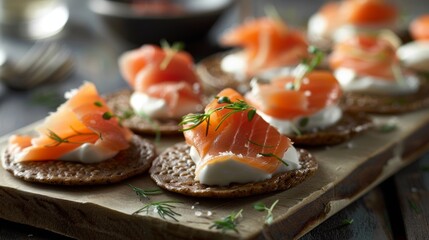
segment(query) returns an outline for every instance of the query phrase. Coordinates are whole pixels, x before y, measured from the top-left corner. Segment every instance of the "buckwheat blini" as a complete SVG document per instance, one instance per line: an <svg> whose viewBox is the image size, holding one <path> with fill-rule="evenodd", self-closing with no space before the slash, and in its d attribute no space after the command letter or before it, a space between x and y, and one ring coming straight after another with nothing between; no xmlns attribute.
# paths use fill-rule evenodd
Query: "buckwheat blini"
<svg viewBox="0 0 429 240"><path fill-rule="evenodd" d="M8 146L2 156L2 164L4 168L15 176L27 181L52 184L77 185L103 184L117 182L145 171L150 167L152 161L155 157L155 147L147 141L135 135L128 129L121 125L121 120L111 112L106 103L98 94L94 85L86 82L81 88L67 93L68 100L58 108L56 112L49 115L41 125L37 127L34 135L14 135L10 137Z"/></svg>
<svg viewBox="0 0 429 240"><path fill-rule="evenodd" d="M310 153L303 150L298 150L293 147L290 139L282 135L259 116L254 108L245 102L243 96L231 89L225 89L207 106L204 113L186 115L182 122L186 143L180 143L166 150L154 162L150 170L151 176L159 186L168 190L192 196L211 197L240 197L280 190L285 190L297 185L313 174L317 168L317 163Z"/></svg>

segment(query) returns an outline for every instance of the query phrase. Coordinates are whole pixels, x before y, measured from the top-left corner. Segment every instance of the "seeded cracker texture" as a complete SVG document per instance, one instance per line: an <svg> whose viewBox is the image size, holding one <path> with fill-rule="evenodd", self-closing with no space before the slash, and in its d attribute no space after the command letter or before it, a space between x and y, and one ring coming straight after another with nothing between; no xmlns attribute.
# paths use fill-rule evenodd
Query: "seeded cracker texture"
<svg viewBox="0 0 429 240"><path fill-rule="evenodd" d="M293 170L278 174L267 180L259 182L242 184L231 184L227 186L210 186L204 185L194 180L195 165L189 154L190 147L185 143L179 143L167 149L155 159L150 170L151 178L156 182L158 186L170 191L186 195L198 197L225 198L242 197L276 191L289 189L299 184L314 174L318 167L317 163L313 156L305 150L299 149L300 157L301 169Z"/></svg>
<svg viewBox="0 0 429 240"><path fill-rule="evenodd" d="M134 135L128 149L121 151L113 158L99 163L87 164L75 162L61 161L56 160L48 161L14 162L13 157L7 149L3 152L2 159L2 164L4 168L18 178L31 182L60 185L87 185L108 184L118 182L128 178L142 173L149 169L153 160L157 156L154 145L138 136Z"/></svg>
<svg viewBox="0 0 429 240"><path fill-rule="evenodd" d="M373 126L372 120L366 115L362 113L343 112L343 116L335 125L322 129L316 129L313 131L302 132L302 135L289 136L292 141L294 145L303 146L323 146L334 145L339 144L346 141L350 139L356 135L367 130Z"/></svg>
<svg viewBox="0 0 429 240"><path fill-rule="evenodd" d="M419 76L419 80L420 84L419 90L415 93L405 95L395 96L384 96L374 95L359 93L345 93L342 99L341 106L345 109L350 111L359 112L364 112L378 114L399 114L413 111L421 109L429 106L429 81L428 77Z"/></svg>
<svg viewBox="0 0 429 240"><path fill-rule="evenodd" d="M148 120L144 118L137 115L135 115L128 119L124 119L122 122L123 125L128 128L135 133L140 134L155 134L158 132L164 135L180 135L183 133L179 131L179 125L180 119L172 119L163 121L155 119ZM111 94L106 96L105 98L108 106L111 108L115 115L122 116L124 112L132 110L132 108L129 103L132 92L131 90L126 89Z"/></svg>

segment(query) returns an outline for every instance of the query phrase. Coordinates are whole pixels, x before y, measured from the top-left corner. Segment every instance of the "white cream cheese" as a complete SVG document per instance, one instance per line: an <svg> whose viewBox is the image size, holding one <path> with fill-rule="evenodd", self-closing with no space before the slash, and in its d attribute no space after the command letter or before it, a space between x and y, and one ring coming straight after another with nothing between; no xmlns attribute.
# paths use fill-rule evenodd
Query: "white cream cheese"
<svg viewBox="0 0 429 240"><path fill-rule="evenodd" d="M223 71L234 75L235 78L240 81L244 81L247 79L246 74L247 63L244 54L244 52L236 52L227 55L221 59L221 64L220 62L221 70Z"/></svg>
<svg viewBox="0 0 429 240"><path fill-rule="evenodd" d="M308 37L313 40L315 40L318 38L330 38L331 36L331 30L329 26L328 22L324 16L318 13L310 17L308 24Z"/></svg>
<svg viewBox="0 0 429 240"><path fill-rule="evenodd" d="M258 111L258 114L267 122L271 125L275 127L281 134L287 135L295 133L297 128L300 131L310 131L316 128L323 128L331 126L341 119L342 115L342 109L337 105L331 105L311 115L307 116L297 117L291 120L287 120L275 118L263 113L263 112ZM304 125L300 124L305 121Z"/></svg>
<svg viewBox="0 0 429 240"><path fill-rule="evenodd" d="M130 100L130 104L135 113L142 116L148 116L152 118L179 118L189 113L194 112L198 112L202 110L201 104L197 103L181 101L179 103L179 107L173 112L169 111L166 100L159 98L155 98L143 93L138 92L134 92L131 96Z"/></svg>
<svg viewBox="0 0 429 240"><path fill-rule="evenodd" d="M270 178L275 174L287 171L301 168L299 161L299 154L293 146L290 146L282 158L288 165L280 164L276 171L271 174L261 170L231 159L217 163L205 165L194 179L203 184L225 186L231 183L245 183L262 181ZM197 166L200 164L200 157L195 147L191 147L190 152L190 156Z"/></svg>
<svg viewBox="0 0 429 240"><path fill-rule="evenodd" d="M429 41L415 41L406 44L400 47L397 51L397 55L404 65L413 69L421 71L429 72Z"/></svg>
<svg viewBox="0 0 429 240"><path fill-rule="evenodd" d="M70 161L86 163L96 163L104 161L112 158L119 152L117 151L113 151L113 150L98 146L97 144L86 143L72 151L67 153L59 158L59 160L66 161Z"/></svg>
<svg viewBox="0 0 429 240"><path fill-rule="evenodd" d="M349 92L358 92L375 94L384 95L395 95L408 94L413 93L417 91L419 87L419 80L417 76L413 74L409 74L405 75L403 81L399 82L390 80L386 80L371 76L358 76L354 70L346 68L339 68L333 73L341 85L344 91Z"/></svg>

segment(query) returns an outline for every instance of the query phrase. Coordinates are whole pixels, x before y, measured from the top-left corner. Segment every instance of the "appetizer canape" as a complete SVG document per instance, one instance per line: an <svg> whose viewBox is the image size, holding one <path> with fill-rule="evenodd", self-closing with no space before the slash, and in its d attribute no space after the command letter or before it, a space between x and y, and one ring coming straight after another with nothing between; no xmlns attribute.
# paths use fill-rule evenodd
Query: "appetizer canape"
<svg viewBox="0 0 429 240"><path fill-rule="evenodd" d="M218 91L226 87L231 87L241 90L247 90L251 77L276 68L287 66L292 66L298 64L301 59L308 55L306 50L308 46L306 40L302 34L296 30L292 29L279 19L264 17L247 21L241 25L228 31L221 37L220 44L226 46L241 47L241 49L217 54L202 60L198 65L197 69L203 82L208 86Z"/></svg>
<svg viewBox="0 0 429 240"><path fill-rule="evenodd" d="M123 125L130 128L133 132L140 133L154 133L159 132L163 134L180 134L178 124L182 116L188 113L202 111L203 88L200 81L194 69L193 58L187 53L178 49L180 48L177 44L172 47L166 46L160 47L153 45L144 45L140 48L125 53L120 57L119 62L120 69L124 78L132 88L132 90L122 90L107 97L107 101L114 113L120 116L132 111L134 115L123 121Z"/></svg>
<svg viewBox="0 0 429 240"><path fill-rule="evenodd" d="M413 22L412 20L410 27L410 31L412 38L415 40L400 47L397 52L399 58L403 63L406 66L414 70L421 72L429 72L429 14L418 17Z"/></svg>
<svg viewBox="0 0 429 240"><path fill-rule="evenodd" d="M95 87L92 83L86 83L78 89L66 93L67 101L45 119L43 123L35 129L36 134L31 136L25 135L14 135L10 137L8 145L2 156L2 164L4 168L15 176L28 181L52 184L75 185L103 184L117 182L145 171L149 168L155 156L155 148L151 143L135 135L128 129L122 126L117 116L113 115L103 99L99 96Z"/></svg>
<svg viewBox="0 0 429 240"><path fill-rule="evenodd" d="M362 114L354 114L347 112L343 112L339 105L340 100L342 93L340 85L332 73L325 70L313 70L323 60L323 53L313 47L309 47L311 53L315 55L311 58L304 61L300 64L292 71L287 74L278 76L266 82L258 82L256 78L252 82L252 90L245 95L247 101L256 108L262 118L276 128L280 133L289 136L295 144L300 145L323 146L337 144L346 141L356 134L367 129L372 125L370 119Z"/></svg>
<svg viewBox="0 0 429 240"><path fill-rule="evenodd" d="M402 66L396 55L397 41L392 41L393 37L382 34L360 34L353 36L346 40L335 45L332 54L329 59L330 65L333 70L345 93L342 104L347 109L352 111L378 113L400 113L415 110L429 105L429 84L418 75L410 71Z"/></svg>
<svg viewBox="0 0 429 240"><path fill-rule="evenodd" d="M343 39L351 34L362 31L370 31L384 29L389 29L394 31L398 31L398 22L399 18L398 9L388 1L382 0L343 0L341 1L329 2L322 6L319 11L310 18L308 24L308 37L310 42L320 48L325 49L330 49L334 40L339 40Z"/></svg>
<svg viewBox="0 0 429 240"><path fill-rule="evenodd" d="M213 101L206 106L204 113L186 115L181 123L187 143L180 143L168 149L155 160L150 170L151 176L159 186L168 190L187 195L205 197L240 197L274 191L288 189L302 182L315 172L318 166L311 154L304 150L295 149L292 145L290 139L280 133L259 116L254 108L246 103L243 96L231 89L225 89L219 93Z"/></svg>

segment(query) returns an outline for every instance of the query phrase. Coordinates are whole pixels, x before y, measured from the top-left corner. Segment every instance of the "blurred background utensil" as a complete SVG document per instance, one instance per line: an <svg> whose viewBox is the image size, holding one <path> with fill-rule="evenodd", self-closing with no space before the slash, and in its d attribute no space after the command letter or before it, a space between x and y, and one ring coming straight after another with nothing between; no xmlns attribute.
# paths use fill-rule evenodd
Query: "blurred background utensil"
<svg viewBox="0 0 429 240"><path fill-rule="evenodd" d="M54 43L42 42L37 42L21 57L15 62L7 57L7 55L3 53L3 60L0 65L0 80L9 88L17 90L26 90L31 89L43 83L61 81L67 78L71 73L73 69L73 60L70 51L59 45Z"/></svg>

